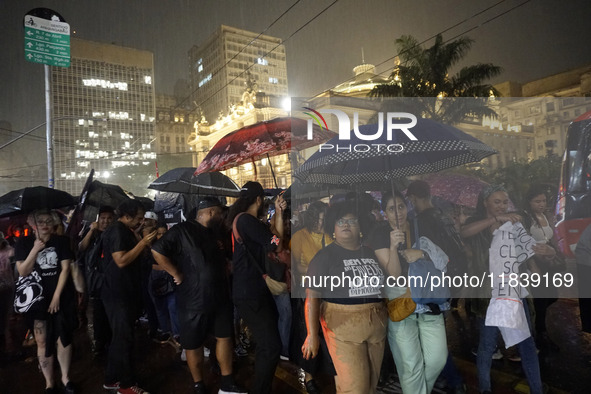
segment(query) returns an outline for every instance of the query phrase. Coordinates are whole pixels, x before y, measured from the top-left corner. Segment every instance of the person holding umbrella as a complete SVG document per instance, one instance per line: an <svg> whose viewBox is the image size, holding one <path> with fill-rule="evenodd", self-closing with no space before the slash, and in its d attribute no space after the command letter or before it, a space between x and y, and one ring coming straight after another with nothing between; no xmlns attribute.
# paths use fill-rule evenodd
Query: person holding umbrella
<svg viewBox="0 0 591 394"><path fill-rule="evenodd" d="M259 219L263 216L264 198L264 190L260 183L249 181L243 186L238 199L230 208L228 216L228 224L232 225L242 242L235 242L233 259L232 263L233 273L232 293L235 305L240 315L248 325L256 341L254 381L251 388L251 393L258 394L266 394L271 393L272 383L276 367L280 359L281 347L281 341L278 326L278 311L271 293L261 272L265 272L265 264L266 254L271 251L281 252L281 238L284 230L283 220L276 220L275 229L279 236L274 235L266 224ZM275 204L277 217L281 217L286 204L282 196L278 196Z"/></svg>
<svg viewBox="0 0 591 394"><path fill-rule="evenodd" d="M24 277L35 271L40 275L44 298L36 307L32 307L25 315L28 325L33 327L40 368L46 381L46 393L57 393L54 376L54 356L56 352L61 371L61 380L65 387L66 394L74 394L74 387L69 378L69 371L71 363L73 333L76 327L75 298L74 286L70 274L70 265L74 257L67 238L53 234L54 219L50 211L44 210L38 210L29 215L28 222L34 232L34 237L20 238L15 249L15 257L17 269L20 276Z"/></svg>

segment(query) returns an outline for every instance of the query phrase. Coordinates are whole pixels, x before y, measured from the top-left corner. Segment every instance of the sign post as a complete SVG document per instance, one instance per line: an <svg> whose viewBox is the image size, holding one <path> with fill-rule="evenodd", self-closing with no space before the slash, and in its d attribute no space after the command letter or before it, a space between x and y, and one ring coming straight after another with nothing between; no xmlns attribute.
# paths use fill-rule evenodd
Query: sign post
<svg viewBox="0 0 591 394"><path fill-rule="evenodd" d="M24 42L25 46L25 59L31 62L44 64L45 78L46 120L46 134L48 169L48 187L54 188L53 136L52 131L52 116L50 80L51 78L49 66L70 67L70 26L57 12L44 8L37 8L27 12L24 18L25 36Z"/></svg>

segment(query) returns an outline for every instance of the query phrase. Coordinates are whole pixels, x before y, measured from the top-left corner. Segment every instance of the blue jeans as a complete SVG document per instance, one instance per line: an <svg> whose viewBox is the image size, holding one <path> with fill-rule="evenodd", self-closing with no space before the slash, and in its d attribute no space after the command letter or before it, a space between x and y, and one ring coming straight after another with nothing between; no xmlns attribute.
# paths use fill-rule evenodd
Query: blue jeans
<svg viewBox="0 0 591 394"><path fill-rule="evenodd" d="M491 391L491 380L490 373L492 362L492 356L496 349L498 336L500 332L497 326L486 326L483 319L480 325L480 337L477 355L477 367L480 392ZM517 344L522 361L522 368L529 384L531 394L541 394L543 391L536 346L533 337L531 336ZM525 309L525 313L531 333L531 323L526 299L521 299Z"/></svg>
<svg viewBox="0 0 591 394"><path fill-rule="evenodd" d="M175 291L170 293L162 296L153 295L153 299L157 315L160 328L163 332L171 332L173 336L179 336L179 323L177 314L176 299Z"/></svg>
<svg viewBox="0 0 591 394"><path fill-rule="evenodd" d="M284 356L289 356L289 349L292 319L291 298L289 293L284 293L282 294L273 296L276 305L279 316L278 323L278 328L281 340L282 349L280 354Z"/></svg>

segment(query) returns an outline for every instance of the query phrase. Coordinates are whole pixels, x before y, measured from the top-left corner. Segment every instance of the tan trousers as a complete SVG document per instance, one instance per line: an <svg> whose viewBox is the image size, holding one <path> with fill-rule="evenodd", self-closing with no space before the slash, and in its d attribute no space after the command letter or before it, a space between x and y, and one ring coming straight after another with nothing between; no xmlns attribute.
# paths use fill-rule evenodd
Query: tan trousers
<svg viewBox="0 0 591 394"><path fill-rule="evenodd" d="M337 393L368 394L375 393L380 372L387 332L387 310L383 302L354 305L343 305L324 301L321 306L321 324L327 344L337 375L335 379Z"/></svg>

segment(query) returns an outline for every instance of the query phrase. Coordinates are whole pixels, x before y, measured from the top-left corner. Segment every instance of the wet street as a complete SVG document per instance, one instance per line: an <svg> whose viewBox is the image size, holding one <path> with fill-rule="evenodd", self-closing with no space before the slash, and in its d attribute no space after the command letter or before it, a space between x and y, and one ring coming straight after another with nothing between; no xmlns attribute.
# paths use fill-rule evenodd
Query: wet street
<svg viewBox="0 0 591 394"><path fill-rule="evenodd" d="M541 373L549 393L588 393L591 386L591 335L581 333L578 315L578 304L576 299L561 299L550 307L548 313L549 335L560 348L557 352L540 352ZM150 341L144 326L137 328L137 340L136 365L141 386L154 394L177 394L191 393L191 380L188 368L181 360L178 351L170 344L157 344ZM11 336L17 355L3 354L0 372L0 394L27 394L43 392L44 381L37 365L34 346L22 347L21 343L25 333L22 319L11 320L12 327ZM469 393L477 393L477 382L474 357L471 352L477 342L477 332L473 327L474 321L467 316L460 300L460 309L447 315L447 325L449 346L458 368L466 381ZM86 330L79 329L76 334L75 346L71 371L71 379L76 384L79 393L104 394L109 392L102 388L104 359L94 358L90 348L90 341ZM520 363L511 361L505 358L493 362L493 393L529 393L528 388L521 371ZM297 368L289 362L281 361L277 370L272 392L284 394L304 393ZM251 351L248 357L236 358L237 381L245 386L249 386L253 371L253 356ZM210 362L206 359L206 383L212 393L217 391L219 377L211 371ZM334 385L329 377L324 377L320 379L325 393L334 393ZM395 381L380 392L389 393L401 392ZM440 393L446 392L442 385L436 391Z"/></svg>

